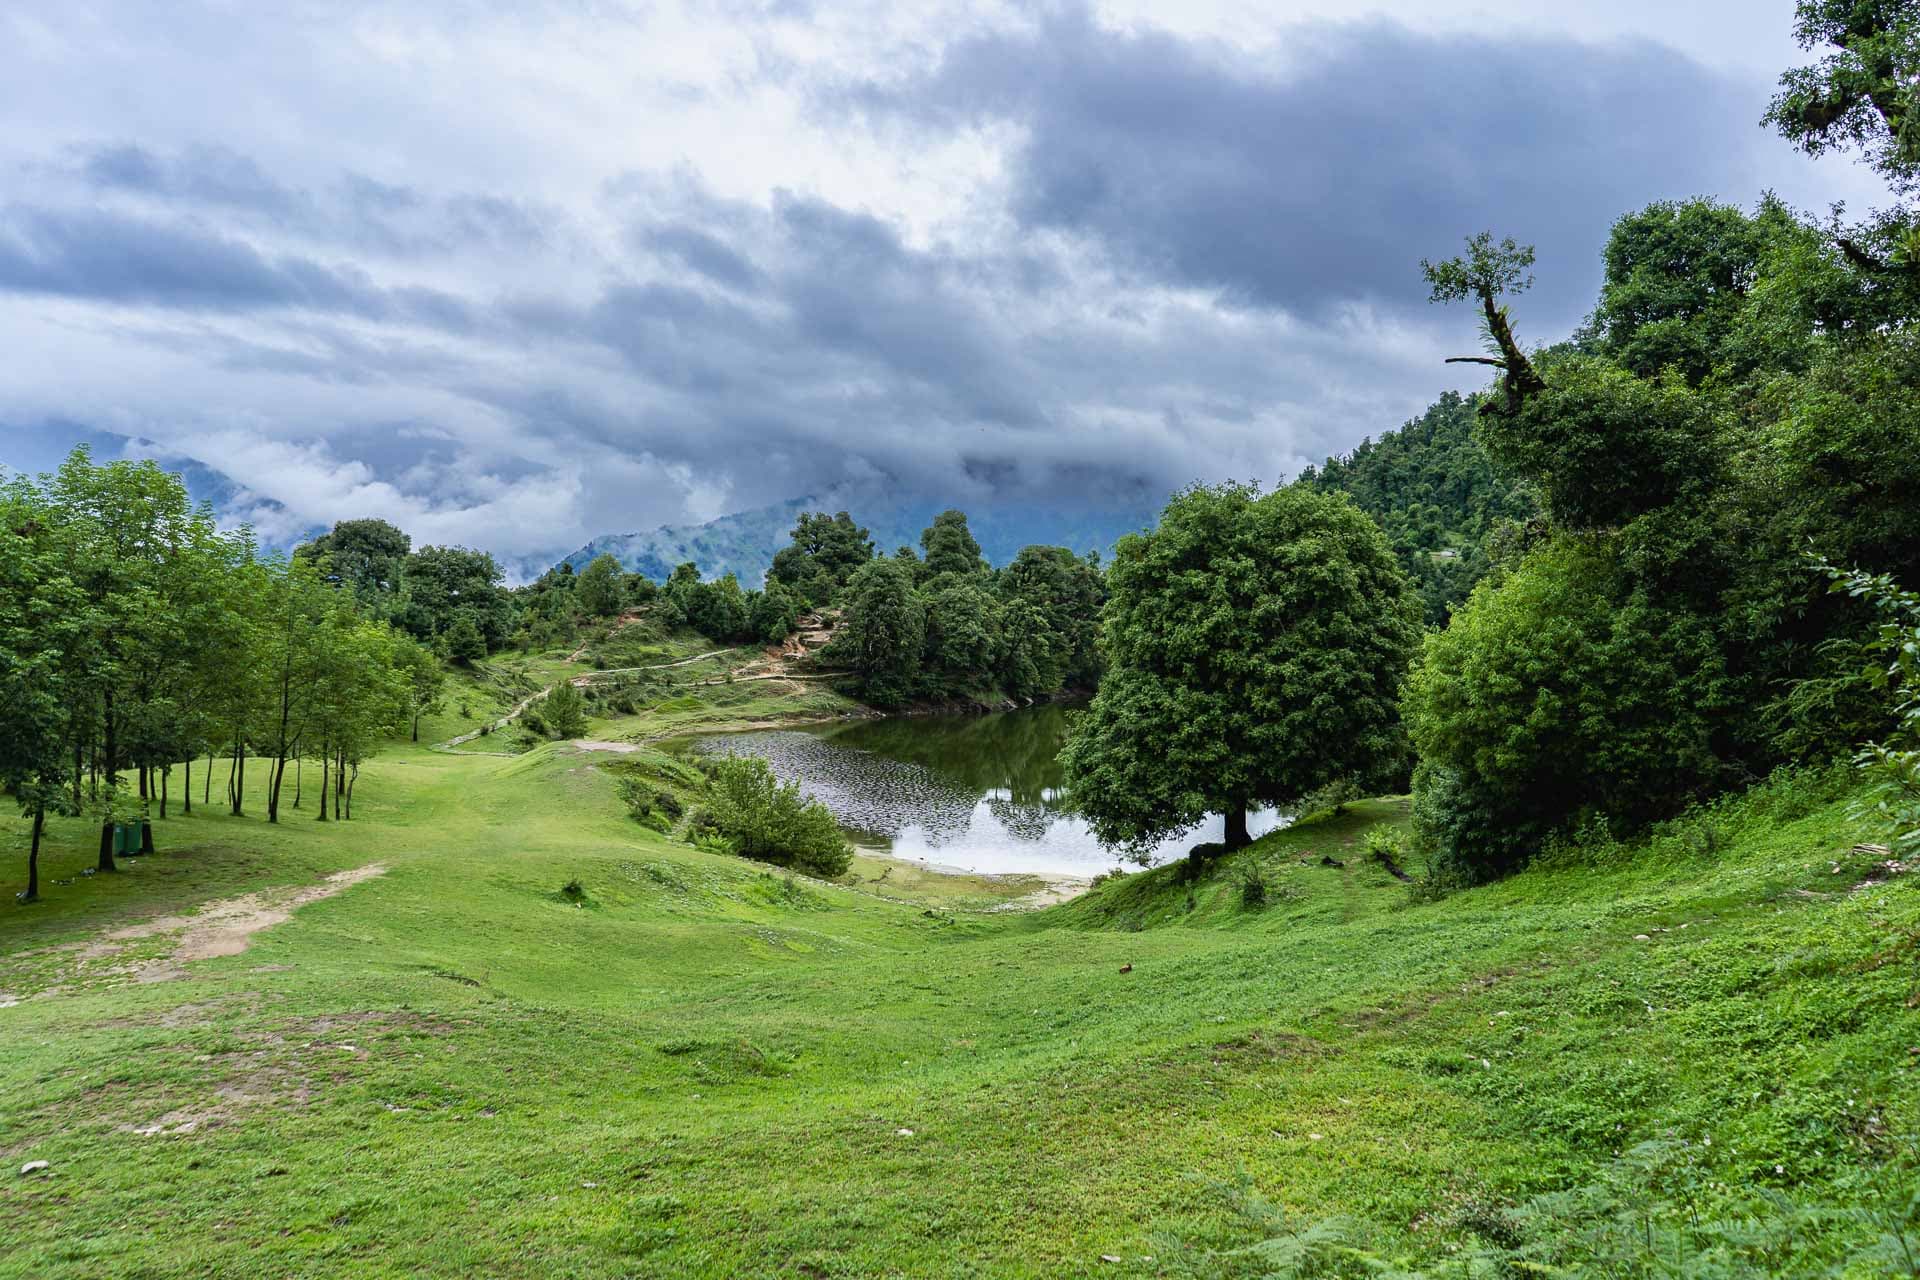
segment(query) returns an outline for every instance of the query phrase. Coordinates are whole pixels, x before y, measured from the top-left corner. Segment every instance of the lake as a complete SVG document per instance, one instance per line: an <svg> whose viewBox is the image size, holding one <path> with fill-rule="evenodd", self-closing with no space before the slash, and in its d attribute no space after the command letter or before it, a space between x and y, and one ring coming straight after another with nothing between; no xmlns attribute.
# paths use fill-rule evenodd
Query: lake
<svg viewBox="0 0 1920 1280"><path fill-rule="evenodd" d="M762 756L781 779L795 783L830 809L857 846L934 866L981 873L1091 876L1121 863L1119 856L1102 848L1083 821L1064 810L1058 753L1066 731L1068 708L1050 704L1006 713L904 717L788 729L704 736L694 741L696 752ZM1194 843L1223 839L1223 821L1216 816L1160 845L1151 855L1157 864L1183 855ZM1282 825L1283 815L1267 809L1250 815L1250 829L1255 836Z"/></svg>

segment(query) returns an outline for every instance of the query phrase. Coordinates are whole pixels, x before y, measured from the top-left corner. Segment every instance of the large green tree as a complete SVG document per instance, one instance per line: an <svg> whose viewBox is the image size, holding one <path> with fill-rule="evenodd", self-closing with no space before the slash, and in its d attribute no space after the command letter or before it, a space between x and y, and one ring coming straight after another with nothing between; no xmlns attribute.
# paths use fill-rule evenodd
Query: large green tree
<svg viewBox="0 0 1920 1280"><path fill-rule="evenodd" d="M980 546L971 533L965 514L957 509L949 509L937 515L920 537L922 551L920 573L923 579L931 579L946 575L966 577L982 575L988 570Z"/></svg>
<svg viewBox="0 0 1920 1280"><path fill-rule="evenodd" d="M806 607L815 608L833 603L854 573L874 557L874 546L868 530L858 525L845 510L832 516L819 512L801 514L792 532L790 544L776 552L766 576L791 590Z"/></svg>
<svg viewBox="0 0 1920 1280"><path fill-rule="evenodd" d="M1102 636L1109 664L1099 692L1074 729L1062 757L1071 793L1102 842L1137 854L1215 812L1225 813L1229 846L1246 844L1250 806L1291 804L1336 779L1388 780L1404 765L1407 753L1398 718L1399 693L1419 632L1419 609L1380 529L1344 497L1293 486L1264 496L1246 486L1189 488L1172 499L1155 531L1122 539L1110 570Z"/></svg>
<svg viewBox="0 0 1920 1280"><path fill-rule="evenodd" d="M845 587L845 613L824 655L828 661L842 663L853 672L863 698L879 707L896 707L908 701L922 690L921 666L926 627L926 607L915 590L912 570L895 559L873 560L854 573Z"/></svg>
<svg viewBox="0 0 1920 1280"><path fill-rule="evenodd" d="M617 560L610 554L602 553L591 561L575 580L574 593L581 609L595 617L606 618L619 613L624 602L624 571Z"/></svg>

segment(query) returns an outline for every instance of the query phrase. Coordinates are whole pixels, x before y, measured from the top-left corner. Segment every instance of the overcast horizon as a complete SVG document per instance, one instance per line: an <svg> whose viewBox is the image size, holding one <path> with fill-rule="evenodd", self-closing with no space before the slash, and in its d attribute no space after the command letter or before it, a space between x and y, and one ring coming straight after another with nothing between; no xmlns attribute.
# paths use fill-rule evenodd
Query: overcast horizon
<svg viewBox="0 0 1920 1280"><path fill-rule="evenodd" d="M0 341L0 464L38 471L81 439L222 478L222 515L281 538L346 517L383 516L424 542L475 545L517 563L561 556L595 536L688 522L851 485L968 504L1125 501L1197 480L1278 479L1401 424L1445 390L1478 387L1484 371L1441 364L1477 344L1472 315L1429 307L1417 265L1485 227L1539 246L1538 286L1514 307L1524 341L1563 338L1591 307L1607 226L1650 200L1706 195L1750 207L1766 189L1806 212L1874 204L1880 184L1845 159L1809 160L1758 124L1780 72L1807 58L1790 41L1792 3L1566 3L1545 26L1518 0L1477 3L893 4L719 3L714 5L424 3L303 8L79 2L0 14Z"/></svg>

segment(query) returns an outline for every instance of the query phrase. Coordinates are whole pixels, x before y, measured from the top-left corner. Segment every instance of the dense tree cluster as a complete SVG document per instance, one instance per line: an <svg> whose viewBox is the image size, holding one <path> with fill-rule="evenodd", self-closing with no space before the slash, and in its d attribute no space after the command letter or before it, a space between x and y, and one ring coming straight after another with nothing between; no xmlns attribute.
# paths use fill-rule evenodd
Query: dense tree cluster
<svg viewBox="0 0 1920 1280"><path fill-rule="evenodd" d="M951 697L993 690L1021 699L1092 686L1101 671L1096 626L1105 593L1099 561L1056 547L1028 547L997 572L987 565L961 511L941 512L922 536L922 553L871 559L850 573L833 599L843 610L826 658L851 670L864 700L887 708L917 699Z"/></svg>
<svg viewBox="0 0 1920 1280"><path fill-rule="evenodd" d="M1495 530L1523 525L1535 512L1529 491L1498 474L1473 430L1479 401L1449 391L1417 418L1375 440L1365 440L1348 455L1305 470L1297 483L1320 490L1345 492L1383 527L1403 570L1417 587L1428 625L1443 626L1452 608L1464 600L1489 567L1485 545Z"/></svg>
<svg viewBox="0 0 1920 1280"><path fill-rule="evenodd" d="M385 621L459 662L474 662L505 646L516 623L516 611L499 567L490 554L468 548L427 546L414 551L409 535L382 519L357 519L337 523L329 532L295 549L294 559L306 562L326 583L346 589L367 617Z"/></svg>
<svg viewBox="0 0 1920 1280"><path fill-rule="evenodd" d="M1533 385L1483 403L1476 434L1500 476L1537 496L1541 520L1509 545L1446 630L1431 637L1408 694L1408 723L1420 754L1415 817L1445 869L1466 880L1510 869L1551 833L1596 816L1628 829L1793 759L1827 757L1886 729L1887 708L1864 684L1853 639L1868 625L1863 606L1826 592L1805 564L1806 552L1910 581L1920 572L1920 310L1890 307L1902 292L1845 245L1838 229L1807 224L1770 199L1751 214L1705 201L1657 204L1620 220L1606 249L1604 285L1590 325L1570 344L1524 357ZM1472 276L1483 310L1498 310L1499 276L1471 254L1452 265Z"/></svg>
<svg viewBox="0 0 1920 1280"><path fill-rule="evenodd" d="M321 765L320 817L349 815L352 781L380 739L402 729L438 696L440 666L410 638L369 614L359 584L385 581L393 562L368 554L327 572L326 557L262 557L248 532L221 533L206 509L193 507L180 480L150 463L97 464L80 448L55 472L37 480L16 476L0 488L0 781L33 820L27 897L36 894L39 837L49 813L97 818L101 824L100 871L114 870L113 824L167 815L180 770L179 803L191 811L194 760L207 756L201 799L211 800L213 756L227 756L226 804L234 815L244 810L248 756L266 759L265 803L269 822L281 817L288 765L307 758Z"/></svg>

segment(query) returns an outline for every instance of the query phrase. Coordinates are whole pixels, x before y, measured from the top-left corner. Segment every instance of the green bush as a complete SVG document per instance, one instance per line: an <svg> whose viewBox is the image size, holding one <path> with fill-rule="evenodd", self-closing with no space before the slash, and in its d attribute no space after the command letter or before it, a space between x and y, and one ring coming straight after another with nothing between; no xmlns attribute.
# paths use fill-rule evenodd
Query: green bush
<svg viewBox="0 0 1920 1280"><path fill-rule="evenodd" d="M553 736L562 739L579 737L586 732L588 722L586 701L579 689L567 680L562 680L544 700L545 719Z"/></svg>
<svg viewBox="0 0 1920 1280"><path fill-rule="evenodd" d="M1608 543L1565 535L1502 580L1482 582L1445 632L1431 635L1406 693L1406 715L1421 762L1414 776L1414 819L1436 875L1451 882L1476 883L1516 869L1553 836L1593 813L1608 814L1627 832L1679 811L1719 779L1712 733L1727 690L1720 657L1709 628L1695 616L1659 608L1629 582Z"/></svg>
<svg viewBox="0 0 1920 1280"><path fill-rule="evenodd" d="M823 805L804 796L795 785L780 783L764 760L748 757L729 757L714 761L708 810L714 827L742 856L797 868L819 876L832 877L845 873L853 853L830 813Z"/></svg>

